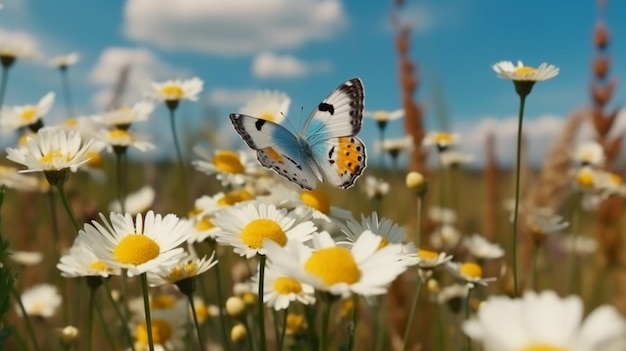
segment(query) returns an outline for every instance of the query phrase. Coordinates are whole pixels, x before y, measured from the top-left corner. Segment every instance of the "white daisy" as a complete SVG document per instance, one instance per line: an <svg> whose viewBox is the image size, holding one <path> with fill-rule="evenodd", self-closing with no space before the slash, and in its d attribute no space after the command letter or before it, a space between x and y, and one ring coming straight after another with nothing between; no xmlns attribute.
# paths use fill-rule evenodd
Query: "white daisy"
<svg viewBox="0 0 626 351"><path fill-rule="evenodd" d="M469 290L468 286L465 284L453 284L443 288L443 289L436 294L435 301L439 304L450 304L451 302L462 303L462 300L467 298Z"/></svg>
<svg viewBox="0 0 626 351"><path fill-rule="evenodd" d="M278 245L283 246L291 241L305 242L311 238L316 229L311 221L299 221L295 214L284 209L279 210L275 206L257 202L253 202L228 208L215 214L213 221L222 231L216 236L217 242L223 245L228 245L234 247L234 252L247 258L251 258L258 254L265 255L264 239L274 240Z"/></svg>
<svg viewBox="0 0 626 351"><path fill-rule="evenodd" d="M95 138L97 134L98 127L92 117L80 116L75 117L66 119L62 122L54 126L54 127L62 129L69 131L76 131L80 132L83 138L87 140Z"/></svg>
<svg viewBox="0 0 626 351"><path fill-rule="evenodd" d="M281 205L295 208L297 213L305 217L309 215L313 218L329 222L333 220L340 220L340 221L352 218L352 213L339 207L331 206L329 196L320 189L316 189L310 190L302 189L297 192L292 192L289 201L286 201Z"/></svg>
<svg viewBox="0 0 626 351"><path fill-rule="evenodd" d="M472 162L475 158L471 155L453 150L448 150L439 153L439 159L441 163L444 167L458 167L464 164Z"/></svg>
<svg viewBox="0 0 626 351"><path fill-rule="evenodd" d="M264 294L263 301L271 308L278 310L287 309L291 303L297 301L306 305L310 305L315 303L315 291L312 285L303 283L283 272L273 264L267 263L264 273ZM258 291L258 281L259 277L258 274L253 279L253 288Z"/></svg>
<svg viewBox="0 0 626 351"><path fill-rule="evenodd" d="M56 266L61 272L61 276L68 278L94 276L107 277L111 275L120 275L122 271L118 268L115 268L108 265L93 252L93 251L79 236L70 249L69 252L61 257L59 262Z"/></svg>
<svg viewBox="0 0 626 351"><path fill-rule="evenodd" d="M21 191L39 191L39 183L38 178L32 176L26 175L19 173L18 168L0 165L0 186L3 186L7 188L15 189Z"/></svg>
<svg viewBox="0 0 626 351"><path fill-rule="evenodd" d="M127 269L128 276L133 276L148 272L154 272L160 267L181 259L184 254L183 249L177 246L187 240L190 232L190 225L171 213L163 217L159 214L155 215L153 211L149 211L144 218L139 213L134 223L131 214L110 213L109 220L100 212L101 223L92 220L91 224L85 224L84 229L79 231L79 235L88 247L110 267Z"/></svg>
<svg viewBox="0 0 626 351"><path fill-rule="evenodd" d="M400 153L405 152L411 151L414 147L414 141L411 135L399 138L387 139L377 143L377 149L383 152L387 152L393 159L396 159Z"/></svg>
<svg viewBox="0 0 626 351"><path fill-rule="evenodd" d="M136 214L144 212L148 210L153 205L156 195L154 190L150 185L146 185L138 190L132 193L128 194L124 201L124 207L125 211L132 214ZM119 200L114 200L109 206L109 210L113 212L121 212L121 208Z"/></svg>
<svg viewBox="0 0 626 351"><path fill-rule="evenodd" d="M475 284L479 284L485 286L489 283L498 280L495 277L483 278L483 271L482 267L478 264L473 262L466 262L462 263L456 262L447 262L446 265L449 270L456 276L467 283L469 288L473 288Z"/></svg>
<svg viewBox="0 0 626 351"><path fill-rule="evenodd" d="M420 269L425 270L431 270L439 267L445 264L450 261L453 257L443 252L440 253L433 251L423 249L419 249L417 254L418 254L419 261L417 265Z"/></svg>
<svg viewBox="0 0 626 351"><path fill-rule="evenodd" d="M185 350L185 344L184 340L186 335L187 318L182 318L179 313L168 310L157 309L159 310L151 310L151 327L154 346L154 351L180 351ZM135 338L134 343L134 347L136 351L149 351L149 346L148 331L145 319L134 320L131 326L131 329Z"/></svg>
<svg viewBox="0 0 626 351"><path fill-rule="evenodd" d="M398 109L393 111L381 110L371 111L363 110L363 117L375 120L377 124L380 129L384 129L389 121L395 120L404 117L405 113L404 109Z"/></svg>
<svg viewBox="0 0 626 351"><path fill-rule="evenodd" d="M196 101L198 98L198 94L202 91L204 82L195 76L194 78L185 80L170 80L159 83L153 82L147 92L146 95L158 101L176 101L185 100Z"/></svg>
<svg viewBox="0 0 626 351"><path fill-rule="evenodd" d="M24 105L7 108L3 108L0 115L0 125L5 132L11 132L20 128L38 124L41 118L49 112L55 100L55 93L50 92L41 98L37 104L33 105ZM33 130L37 131L38 128Z"/></svg>
<svg viewBox="0 0 626 351"><path fill-rule="evenodd" d="M33 266L38 264L42 262L43 258L43 254L41 252L33 251L11 251L9 257L13 261L23 266Z"/></svg>
<svg viewBox="0 0 626 351"><path fill-rule="evenodd" d="M437 223L442 224L454 224L457 219L457 214L455 210L449 208L441 207L432 207L428 209L427 214L430 220Z"/></svg>
<svg viewBox="0 0 626 351"><path fill-rule="evenodd" d="M521 299L511 299L499 296L491 297L480 305L477 316L463 323L462 329L469 337L480 343L485 351L553 350L582 351L617 351L626 349L626 321L614 307L606 305L596 309L583 321L583 304L580 298L576 296L561 298L551 291L546 291L539 294L527 291Z"/></svg>
<svg viewBox="0 0 626 351"><path fill-rule="evenodd" d="M243 105L239 112L243 114L267 120L272 122L279 123L283 122L286 117L287 116L291 100L285 93L277 91L271 91L268 90L264 91L259 91Z"/></svg>
<svg viewBox="0 0 626 351"><path fill-rule="evenodd" d="M471 237L467 237L463 240L463 244L472 256L478 259L494 259L499 258L504 256L505 252L498 244L494 244L490 242L485 238L478 234L473 234Z"/></svg>
<svg viewBox="0 0 626 351"><path fill-rule="evenodd" d="M606 160L606 156L604 152L604 148L598 143L593 141L588 141L578 146L576 150L572 156L572 158L578 165L583 166L602 167Z"/></svg>
<svg viewBox="0 0 626 351"><path fill-rule="evenodd" d="M422 139L422 146L436 146L440 152L445 151L449 146L458 144L460 141L460 134L455 133L443 132L430 132Z"/></svg>
<svg viewBox="0 0 626 351"><path fill-rule="evenodd" d="M362 189L365 193L368 199L377 198L381 198L388 194L390 189L390 184L383 179L379 179L375 177L370 175L365 178L365 182L363 184Z"/></svg>
<svg viewBox="0 0 626 351"><path fill-rule="evenodd" d="M58 290L55 286L48 284L39 284L28 289L22 293L20 299L27 315L36 317L49 318L54 316L55 312L62 302L62 298L58 292ZM23 315L21 309L16 305L16 309L19 315Z"/></svg>
<svg viewBox="0 0 626 351"><path fill-rule="evenodd" d="M220 192L212 196L204 195L197 199L194 204L194 208L192 212L193 216L191 217L201 217L210 216L221 210L231 206L244 203L255 200L254 194L245 189L236 189L226 193Z"/></svg>
<svg viewBox="0 0 626 351"><path fill-rule="evenodd" d="M537 208L529 211L526 216L526 224L536 244L541 244L546 239L548 235L559 232L561 231L569 226L569 222L563 220L563 218L559 215L555 214L551 208Z"/></svg>
<svg viewBox="0 0 626 351"><path fill-rule="evenodd" d="M158 286L168 284L174 284L183 280L195 277L207 271L219 262L215 259L215 252L207 259L206 256L200 259L189 256L176 262L172 261L167 264L161 265L155 271L148 273L148 279L150 286Z"/></svg>
<svg viewBox="0 0 626 351"><path fill-rule="evenodd" d="M220 181L223 186L242 186L249 180L251 176L258 174L261 168L255 156L246 151L216 150L212 154L207 151L197 147L193 151L203 159L191 162L197 170L209 175L216 174L216 178Z"/></svg>
<svg viewBox="0 0 626 351"><path fill-rule="evenodd" d="M429 237L430 244L435 248L439 250L449 250L454 248L460 243L462 235L453 225L443 224L438 227Z"/></svg>
<svg viewBox="0 0 626 351"><path fill-rule="evenodd" d="M367 217L362 214L360 223L352 218L348 219L345 224L337 223L341 230L346 236L351 243L357 242L359 236L368 231L382 238L380 248L390 244L402 245L401 256L401 260L408 266L418 264L417 251L414 244L404 244L405 236L405 230L397 224L389 219L383 217L379 221L377 212L372 212L371 216Z"/></svg>
<svg viewBox="0 0 626 351"><path fill-rule="evenodd" d="M134 133L129 130L115 128L110 130L106 129L101 129L98 133L98 139L106 143L109 151L114 151L118 149L126 149L129 147L134 147L140 151L145 152L154 149L155 145L148 141L146 137Z"/></svg>
<svg viewBox="0 0 626 351"><path fill-rule="evenodd" d="M63 69L67 69L68 67L73 65L77 63L79 60L79 54L74 52L66 55L57 56L49 60L49 65L52 67Z"/></svg>
<svg viewBox="0 0 626 351"><path fill-rule="evenodd" d="M31 137L27 137L26 142L26 147L22 149L7 148L8 159L21 164L28 168L19 172L36 172L59 171L67 169L75 171L89 160L86 155L92 142L84 143L79 133L75 132L67 132L63 130L55 129L41 129L38 133Z"/></svg>
<svg viewBox="0 0 626 351"><path fill-rule="evenodd" d="M37 46L27 34L18 32L11 32L0 30L0 59L4 62L7 60L12 60L24 58L35 58L39 56L39 50Z"/></svg>
<svg viewBox="0 0 626 351"><path fill-rule="evenodd" d="M555 77L559 72L559 68L553 65L549 65L546 63L542 63L539 67L535 68L523 65L522 61L518 61L516 67L511 61L502 61L491 66L498 75L498 77L515 81L543 81Z"/></svg>
<svg viewBox="0 0 626 351"><path fill-rule="evenodd" d="M596 252L598 248L598 243L594 238L580 234L578 235L569 234L571 235L564 236L560 241L561 246L565 252L577 254L582 255L590 255Z"/></svg>
<svg viewBox="0 0 626 351"><path fill-rule="evenodd" d="M93 117L96 122L121 129L128 129L129 126L134 123L148 120L150 114L154 109L154 103L146 101L141 101L130 107L126 106L109 111Z"/></svg>
<svg viewBox="0 0 626 351"><path fill-rule="evenodd" d="M621 176L615 173L603 171L600 175L598 183L599 189L602 195L606 197L613 195L621 196L626 198L626 187Z"/></svg>
<svg viewBox="0 0 626 351"><path fill-rule="evenodd" d="M312 285L316 290L325 291L337 296L347 297L354 293L365 296L369 296L385 294L390 283L407 268L401 261L401 245L389 245L379 248L383 238L367 231L361 235L350 249L336 244L327 232L321 232L313 237L313 249L294 241L287 243L287 247L282 247L276 243L269 240L264 241L269 261L289 276L296 278L298 281Z"/></svg>

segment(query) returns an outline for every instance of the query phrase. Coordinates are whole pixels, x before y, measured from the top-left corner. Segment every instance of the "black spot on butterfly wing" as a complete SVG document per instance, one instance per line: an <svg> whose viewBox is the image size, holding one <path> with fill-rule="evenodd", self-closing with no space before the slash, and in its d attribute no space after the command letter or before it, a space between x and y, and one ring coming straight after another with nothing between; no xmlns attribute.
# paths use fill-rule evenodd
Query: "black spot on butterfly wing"
<svg viewBox="0 0 626 351"><path fill-rule="evenodd" d="M333 105L331 104L325 103L323 102L318 105L318 110L324 112L328 112L332 115L334 115L335 110Z"/></svg>
<svg viewBox="0 0 626 351"><path fill-rule="evenodd" d="M255 128L259 131L261 131L263 126L266 122L266 120L262 119L258 119L255 123Z"/></svg>

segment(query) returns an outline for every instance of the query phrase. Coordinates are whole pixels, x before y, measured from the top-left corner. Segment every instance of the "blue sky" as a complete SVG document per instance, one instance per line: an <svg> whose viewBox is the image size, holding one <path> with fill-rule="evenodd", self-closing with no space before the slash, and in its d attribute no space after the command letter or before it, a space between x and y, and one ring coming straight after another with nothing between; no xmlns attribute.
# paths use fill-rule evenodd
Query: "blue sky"
<svg viewBox="0 0 626 351"><path fill-rule="evenodd" d="M125 2L102 0L4 0L4 9L0 11L0 31L7 33L21 32L38 47L44 58L77 51L82 59L70 72L77 113L89 115L102 111L119 66L127 61L134 64L126 102L133 103L139 98L141 88L148 81L197 76L206 82L200 103L184 105L187 130L195 127L207 110L211 110L218 125L237 141L227 122L228 113L235 112L254 89L276 89L284 91L292 98L290 118L299 118L301 105L305 115L338 84L354 76L362 77L366 91L366 110L399 108L397 60L389 17L392 11L392 1L237 0L229 1L179 0L132 0ZM438 129L436 105L443 100L454 131L461 131L471 153L480 153L485 132L493 127L505 139L510 136L518 101L511 83L497 78L490 65L501 60L521 60L533 66L545 61L560 66L561 72L557 78L537 85L528 101L526 118L529 136L538 135L534 154L540 155L564 118L573 110L589 103L590 64L592 56L592 31L598 18L597 1L484 0L480 1L423 0L409 1L400 18L415 25L411 55L416 60L420 82L417 100L425 105L428 129ZM12 71L5 103L9 105L33 103L49 91L60 93L59 73L38 62L19 62ZM606 18L612 37L610 50L613 60L612 77L624 77L626 72L626 22L619 18L626 10L626 2L609 1ZM164 109L156 109L150 131L167 139L168 127ZM366 123L361 135L369 146L376 136L374 123ZM59 94L50 120L63 119L62 101ZM624 104L626 89L618 85L612 104ZM401 122L395 122L390 131L391 136L402 136ZM506 160L513 154L503 147L501 157Z"/></svg>

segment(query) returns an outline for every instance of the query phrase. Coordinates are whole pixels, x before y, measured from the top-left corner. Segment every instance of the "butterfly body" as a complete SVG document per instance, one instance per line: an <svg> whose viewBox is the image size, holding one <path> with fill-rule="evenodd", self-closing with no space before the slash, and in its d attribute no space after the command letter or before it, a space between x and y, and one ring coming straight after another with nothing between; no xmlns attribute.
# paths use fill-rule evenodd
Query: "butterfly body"
<svg viewBox="0 0 626 351"><path fill-rule="evenodd" d="M363 142L356 136L361 127L364 98L363 86L359 78L354 78L342 84L317 106L306 120L300 133L293 133L281 125L262 119L241 114L231 114L230 118L236 130L249 147L257 151L257 158L261 164L305 189L313 189L318 181L329 181L332 185L345 189L351 187L366 167L366 151Z"/></svg>

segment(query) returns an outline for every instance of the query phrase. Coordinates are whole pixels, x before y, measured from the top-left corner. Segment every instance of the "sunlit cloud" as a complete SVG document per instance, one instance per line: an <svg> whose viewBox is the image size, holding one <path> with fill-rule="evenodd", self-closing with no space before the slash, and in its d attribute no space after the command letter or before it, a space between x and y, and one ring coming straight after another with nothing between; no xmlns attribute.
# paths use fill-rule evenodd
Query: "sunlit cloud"
<svg viewBox="0 0 626 351"><path fill-rule="evenodd" d="M331 71L331 64L327 62L305 62L293 56L287 55L280 56L269 52L262 52L255 57L252 64L252 73L257 78L297 78L309 75L313 73L322 73Z"/></svg>
<svg viewBox="0 0 626 351"><path fill-rule="evenodd" d="M207 101L210 105L219 106L231 106L242 105L248 100L253 97L257 90L245 88L246 89L236 89L218 88L214 88L208 92L207 97Z"/></svg>

